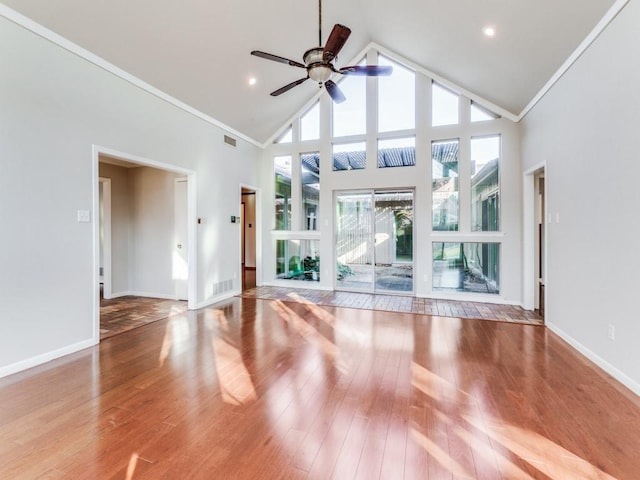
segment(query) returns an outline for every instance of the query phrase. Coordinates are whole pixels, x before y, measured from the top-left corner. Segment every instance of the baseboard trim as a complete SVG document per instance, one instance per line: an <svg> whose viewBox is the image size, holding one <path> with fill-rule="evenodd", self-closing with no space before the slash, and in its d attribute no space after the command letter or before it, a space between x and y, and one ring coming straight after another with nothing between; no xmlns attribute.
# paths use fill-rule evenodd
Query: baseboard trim
<svg viewBox="0 0 640 480"><path fill-rule="evenodd" d="M195 310L208 307L216 303L227 300L241 294L241 290L238 289L213 297L202 302L197 304L192 310Z"/></svg>
<svg viewBox="0 0 640 480"><path fill-rule="evenodd" d="M80 342L55 350L39 355L11 364L0 368L0 378L14 374L40 365L56 359L96 345L95 341L91 339Z"/></svg>
<svg viewBox="0 0 640 480"><path fill-rule="evenodd" d="M336 290L330 287L320 285L318 282L309 281L309 282L302 281L278 280L267 282L263 282L260 286L266 286L282 288L288 288L292 290L315 290L331 292ZM292 282L296 282L301 285L295 284L292 285ZM359 293L358 291L353 293Z"/></svg>
<svg viewBox="0 0 640 480"><path fill-rule="evenodd" d="M171 300L178 300L178 298L174 295L163 294L157 293L144 292L130 291L124 292L112 293L110 299L113 299L128 296L134 296L148 298L153 298Z"/></svg>
<svg viewBox="0 0 640 480"><path fill-rule="evenodd" d="M635 395L640 396L640 384L629 377L617 368L589 349L576 340L556 325L550 323L545 324L549 329L572 347L591 361L627 388L632 391Z"/></svg>

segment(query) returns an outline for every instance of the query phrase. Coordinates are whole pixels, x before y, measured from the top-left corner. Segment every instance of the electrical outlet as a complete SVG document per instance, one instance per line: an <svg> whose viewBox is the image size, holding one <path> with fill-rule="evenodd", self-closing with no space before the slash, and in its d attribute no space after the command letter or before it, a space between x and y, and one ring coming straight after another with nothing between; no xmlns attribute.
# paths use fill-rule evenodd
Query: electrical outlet
<svg viewBox="0 0 640 480"><path fill-rule="evenodd" d="M615 340L615 329L614 325L610 324L608 326L608 338L611 340Z"/></svg>

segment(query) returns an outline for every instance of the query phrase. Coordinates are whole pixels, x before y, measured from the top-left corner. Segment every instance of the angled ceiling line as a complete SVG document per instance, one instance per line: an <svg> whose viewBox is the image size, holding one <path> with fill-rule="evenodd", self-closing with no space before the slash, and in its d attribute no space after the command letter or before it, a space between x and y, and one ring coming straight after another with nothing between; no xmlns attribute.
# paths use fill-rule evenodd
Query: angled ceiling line
<svg viewBox="0 0 640 480"><path fill-rule="evenodd" d="M122 69L84 48L10 8L0 3L0 16L81 58L90 63L120 78L150 94L202 120L234 135L258 147L263 146L260 142L238 131L216 119L185 103Z"/></svg>
<svg viewBox="0 0 640 480"><path fill-rule="evenodd" d="M349 64L355 64L361 60L369 51L373 50L414 71L420 73L455 92L468 98L499 115L514 122L518 122L518 116L474 93L463 88L426 68L411 61L393 51L374 42L371 42L347 62ZM321 89L307 102L284 122L262 145L263 150L271 145L280 134L319 99L323 92Z"/></svg>
<svg viewBox="0 0 640 480"><path fill-rule="evenodd" d="M428 77L451 90L480 104L497 114L512 121L517 122L517 115L494 103L468 90L432 71L427 68L416 63L388 49L373 42L371 42L369 47L377 50L378 52L395 60L399 63Z"/></svg>
<svg viewBox="0 0 640 480"><path fill-rule="evenodd" d="M527 114L550 90L571 67L617 16L628 3L631 0L617 0L607 12L605 15L558 69L538 92L523 109L517 117L517 122L521 121Z"/></svg>

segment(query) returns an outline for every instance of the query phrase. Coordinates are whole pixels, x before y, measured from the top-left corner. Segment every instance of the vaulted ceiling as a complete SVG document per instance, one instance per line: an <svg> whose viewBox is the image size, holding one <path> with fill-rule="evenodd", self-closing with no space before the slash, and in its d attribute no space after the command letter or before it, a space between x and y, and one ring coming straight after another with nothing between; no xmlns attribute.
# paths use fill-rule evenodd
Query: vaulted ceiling
<svg viewBox="0 0 640 480"><path fill-rule="evenodd" d="M317 85L310 81L278 97L270 97L270 92L304 75L303 70L251 56L248 52L257 49L299 61L306 50L318 46L318 0L180 0L115 0L103 1L71 0L3 0L5 5L153 86L260 143L264 142L317 92ZM347 24L353 31L336 64L343 66L351 62L357 54L373 42L495 104L517 116L593 29L614 4L616 0L323 0L323 43L335 23ZM492 39L482 34L484 26L493 26L497 33ZM253 87L248 82L252 76L257 80Z"/></svg>

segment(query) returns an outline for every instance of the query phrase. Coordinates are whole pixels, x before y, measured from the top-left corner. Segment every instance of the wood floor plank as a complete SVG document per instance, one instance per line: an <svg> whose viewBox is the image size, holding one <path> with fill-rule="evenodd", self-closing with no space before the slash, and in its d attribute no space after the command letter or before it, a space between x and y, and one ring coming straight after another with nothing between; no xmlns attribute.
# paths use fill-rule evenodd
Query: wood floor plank
<svg viewBox="0 0 640 480"><path fill-rule="evenodd" d="M238 298L197 311L180 312L102 341L101 345L0 380L0 478L13 479L208 479L212 478L247 479L465 479L636 479L640 470L640 400L542 326L317 305L310 299L291 297L294 301ZM412 308L478 316L497 314L513 319L511 310L451 303L424 302L335 295L334 301L391 309Z"/></svg>

